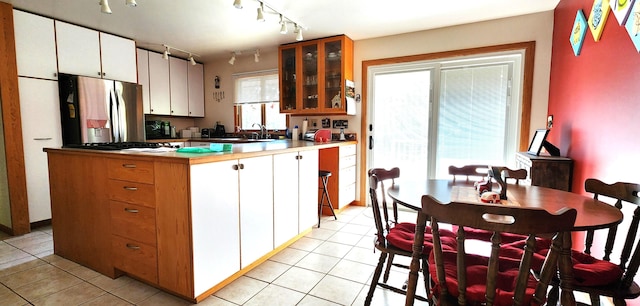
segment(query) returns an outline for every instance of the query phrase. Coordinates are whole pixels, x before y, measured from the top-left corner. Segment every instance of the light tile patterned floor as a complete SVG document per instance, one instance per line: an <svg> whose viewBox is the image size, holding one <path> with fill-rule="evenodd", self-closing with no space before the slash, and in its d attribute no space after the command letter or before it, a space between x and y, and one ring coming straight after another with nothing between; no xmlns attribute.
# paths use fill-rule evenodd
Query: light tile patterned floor
<svg viewBox="0 0 640 306"><path fill-rule="evenodd" d="M198 304L204 305L363 305L372 275L380 253L373 250L374 225L370 208L358 207L349 207L340 214L337 221L330 217L323 218L321 226L270 259ZM23 236L11 237L0 232L0 301L3 306L14 305L190 305L190 303L125 276L114 280L53 254L52 228L42 228ZM404 296L377 287L372 305L404 305ZM402 284L406 279L406 269L393 272L389 283ZM415 221L415 214L405 214L401 217L407 221ZM415 305L427 305L417 301Z"/></svg>

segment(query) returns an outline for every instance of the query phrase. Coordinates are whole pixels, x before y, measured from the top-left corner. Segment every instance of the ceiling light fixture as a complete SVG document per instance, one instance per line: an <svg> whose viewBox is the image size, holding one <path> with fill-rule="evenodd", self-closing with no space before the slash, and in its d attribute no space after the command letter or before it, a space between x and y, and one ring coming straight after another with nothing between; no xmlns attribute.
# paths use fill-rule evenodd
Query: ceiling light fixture
<svg viewBox="0 0 640 306"><path fill-rule="evenodd" d="M234 65L236 58L241 55L246 54L253 54L254 56L254 62L258 63L260 60L260 49L256 48L257 49L239 50L235 50L231 52L231 57L229 61L227 62L231 65Z"/></svg>
<svg viewBox="0 0 640 306"><path fill-rule="evenodd" d="M126 0L125 3L127 6L136 7L137 5L137 4L136 0Z"/></svg>
<svg viewBox="0 0 640 306"><path fill-rule="evenodd" d="M197 64L195 61L194 56L199 56L199 55L188 51L177 48L164 44L161 45L165 48L165 50L163 54L163 59L167 60L169 59L169 55L172 55L171 51L178 51L188 55L187 58L191 65L195 65Z"/></svg>
<svg viewBox="0 0 640 306"><path fill-rule="evenodd" d="M171 55L170 48L170 47L166 45L162 45L165 47L165 50L163 54L163 59L168 60L169 58L170 53Z"/></svg>
<svg viewBox="0 0 640 306"><path fill-rule="evenodd" d="M297 41L301 41L303 40L302 29L299 25L296 24L296 39Z"/></svg>
<svg viewBox="0 0 640 306"><path fill-rule="evenodd" d="M259 59L260 54L259 49L256 49L255 52L254 56L254 60L257 64L260 60Z"/></svg>
<svg viewBox="0 0 640 306"><path fill-rule="evenodd" d="M287 34L288 31L286 23L283 19L283 17L281 13L280 16L280 22L281 26L280 31L281 34Z"/></svg>
<svg viewBox="0 0 640 306"><path fill-rule="evenodd" d="M101 8L101 12L107 14L111 14L112 12L109 6L108 0L100 0L99 5L100 3Z"/></svg>
<svg viewBox="0 0 640 306"><path fill-rule="evenodd" d="M264 8L264 6L262 2L260 3L260 7L257 8L257 21L262 22L266 21L265 20L263 12Z"/></svg>
<svg viewBox="0 0 640 306"><path fill-rule="evenodd" d="M280 17L279 26L280 24L280 33L284 34L288 33L287 24L295 25L296 31L294 32L296 35L296 40L300 41L303 39L302 34L302 29L307 30L307 28L303 27L301 24L286 16L279 11L275 9L270 5L264 1L260 0L256 0L259 4L257 11L257 21L265 21L265 13L279 15ZM241 1L242 0L234 0L233 6L239 9L243 8Z"/></svg>
<svg viewBox="0 0 640 306"><path fill-rule="evenodd" d="M230 65L234 65L236 58L236 53L234 52L233 51L232 56L229 61L228 61Z"/></svg>

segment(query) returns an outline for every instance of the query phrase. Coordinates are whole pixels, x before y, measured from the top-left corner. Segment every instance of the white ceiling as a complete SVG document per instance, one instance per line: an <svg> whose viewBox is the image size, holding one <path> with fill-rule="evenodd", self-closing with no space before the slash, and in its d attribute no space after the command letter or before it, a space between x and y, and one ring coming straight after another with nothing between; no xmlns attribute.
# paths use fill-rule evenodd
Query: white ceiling
<svg viewBox="0 0 640 306"><path fill-rule="evenodd" d="M243 0L244 9L236 9L233 5L233 0L137 0L138 6L133 8L125 5L125 0L109 0L112 14L104 14L100 12L99 0L0 0L12 4L16 8L118 35L134 39L138 46L157 51L162 51L161 43L201 55L195 59L204 63L220 57L228 57L232 51L253 49L272 50L278 45L296 41L290 25L288 34L279 34L278 15L266 14L266 23L256 22L257 9L260 3L256 0ZM343 34L357 40L397 34L553 10L561 0L460 0L456 1L414 0L397 1L369 0L265 0L266 4L305 27L303 34L305 40ZM173 53L183 58L187 55Z"/></svg>

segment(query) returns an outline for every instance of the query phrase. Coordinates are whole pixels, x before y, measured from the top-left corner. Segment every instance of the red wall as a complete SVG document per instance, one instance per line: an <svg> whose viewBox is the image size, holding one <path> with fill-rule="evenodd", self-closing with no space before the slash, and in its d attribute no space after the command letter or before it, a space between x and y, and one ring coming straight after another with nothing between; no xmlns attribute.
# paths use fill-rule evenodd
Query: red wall
<svg viewBox="0 0 640 306"><path fill-rule="evenodd" d="M584 193L584 182L586 178L595 177L609 183L620 181L640 183L640 55L636 50L625 28L619 25L614 15L610 12L600 40L595 42L591 32L587 31L582 49L579 57L574 55L569 39L577 10L582 10L588 20L593 0L561 0L555 11L548 114L554 114L554 124L548 140L560 148L562 154L573 158L575 162L573 182L573 192Z"/></svg>

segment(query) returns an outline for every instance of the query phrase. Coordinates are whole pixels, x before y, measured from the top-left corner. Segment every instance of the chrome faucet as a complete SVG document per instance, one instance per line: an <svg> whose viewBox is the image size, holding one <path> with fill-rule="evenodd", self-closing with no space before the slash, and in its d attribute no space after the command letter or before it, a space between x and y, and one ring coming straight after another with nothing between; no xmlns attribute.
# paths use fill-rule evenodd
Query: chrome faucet
<svg viewBox="0 0 640 306"><path fill-rule="evenodd" d="M251 126L254 127L257 125L260 129L261 133L260 134L260 138L263 139L269 138L270 136L266 127L266 126L259 123L255 123Z"/></svg>

